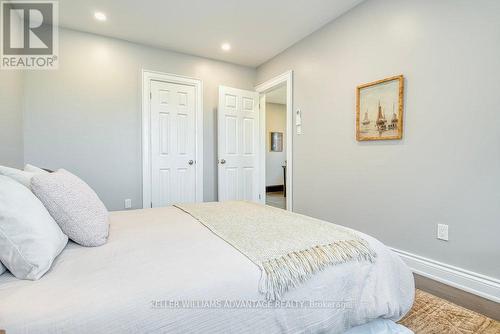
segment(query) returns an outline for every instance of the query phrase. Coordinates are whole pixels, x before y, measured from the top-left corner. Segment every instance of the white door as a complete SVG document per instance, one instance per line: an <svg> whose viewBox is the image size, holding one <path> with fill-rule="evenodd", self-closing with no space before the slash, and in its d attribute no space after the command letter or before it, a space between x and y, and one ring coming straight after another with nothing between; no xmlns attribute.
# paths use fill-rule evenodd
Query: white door
<svg viewBox="0 0 500 334"><path fill-rule="evenodd" d="M193 86L157 81L152 80L151 85L151 165L152 169L151 182L152 207L160 207L178 203L196 202L196 141L195 90Z"/></svg>
<svg viewBox="0 0 500 334"><path fill-rule="evenodd" d="M259 202L259 103L259 96L256 92L221 86L219 86L218 125L218 151L219 201L238 200L246 200Z"/></svg>

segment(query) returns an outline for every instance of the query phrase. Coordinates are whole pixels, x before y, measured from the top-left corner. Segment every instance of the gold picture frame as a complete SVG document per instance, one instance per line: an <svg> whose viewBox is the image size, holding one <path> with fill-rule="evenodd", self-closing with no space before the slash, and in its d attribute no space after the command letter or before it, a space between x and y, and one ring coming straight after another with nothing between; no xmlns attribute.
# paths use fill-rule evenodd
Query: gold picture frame
<svg viewBox="0 0 500 334"><path fill-rule="evenodd" d="M358 86L356 92L356 141L362 141L385 140L395 140L402 139L403 133L403 114L404 92L404 79L403 75L399 75ZM387 111L391 114L390 117L386 117Z"/></svg>

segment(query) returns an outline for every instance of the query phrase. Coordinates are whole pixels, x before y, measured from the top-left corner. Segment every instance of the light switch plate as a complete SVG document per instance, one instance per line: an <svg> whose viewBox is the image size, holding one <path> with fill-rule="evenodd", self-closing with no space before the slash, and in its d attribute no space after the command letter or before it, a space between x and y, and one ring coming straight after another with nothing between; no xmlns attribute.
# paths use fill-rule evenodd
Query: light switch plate
<svg viewBox="0 0 500 334"><path fill-rule="evenodd" d="M302 133L302 119L301 110L299 109L297 109L295 113L295 122L297 135L301 135Z"/></svg>
<svg viewBox="0 0 500 334"><path fill-rule="evenodd" d="M130 209L132 206L131 199L125 199L125 209Z"/></svg>

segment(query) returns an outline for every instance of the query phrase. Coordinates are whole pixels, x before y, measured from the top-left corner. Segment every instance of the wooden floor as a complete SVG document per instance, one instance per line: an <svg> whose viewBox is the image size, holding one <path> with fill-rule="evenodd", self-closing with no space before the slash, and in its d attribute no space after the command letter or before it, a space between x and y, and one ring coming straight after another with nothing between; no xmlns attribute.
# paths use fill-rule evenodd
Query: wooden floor
<svg viewBox="0 0 500 334"><path fill-rule="evenodd" d="M415 274L415 284L417 288L438 297L473 311L484 315L495 320L500 321L500 304L464 291L441 283L419 275Z"/></svg>
<svg viewBox="0 0 500 334"><path fill-rule="evenodd" d="M283 192L270 192L266 193L266 203L267 205L283 209L286 209L286 199Z"/></svg>

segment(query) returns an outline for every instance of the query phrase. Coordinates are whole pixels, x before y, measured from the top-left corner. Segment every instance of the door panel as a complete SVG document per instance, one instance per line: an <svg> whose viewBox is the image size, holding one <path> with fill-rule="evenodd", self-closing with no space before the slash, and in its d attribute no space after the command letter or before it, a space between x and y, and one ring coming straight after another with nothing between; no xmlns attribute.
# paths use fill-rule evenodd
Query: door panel
<svg viewBox="0 0 500 334"><path fill-rule="evenodd" d="M219 162L218 166L219 176L219 201L236 200L246 200L258 202L259 198L258 174L259 160L258 150L259 144L259 121L258 94L255 92L220 86L219 91L218 128L218 142Z"/></svg>
<svg viewBox="0 0 500 334"><path fill-rule="evenodd" d="M188 139L189 135L188 130L188 115L179 113L177 119L178 124L177 125L178 133L177 137L178 147L178 154L181 155L185 155L189 152L187 152L188 146Z"/></svg>
<svg viewBox="0 0 500 334"><path fill-rule="evenodd" d="M166 206L171 200L171 189L170 179L171 181L170 174L170 169L160 169L159 172L159 187L160 197L159 202L157 206Z"/></svg>
<svg viewBox="0 0 500 334"><path fill-rule="evenodd" d="M247 167L243 169L243 189L244 197L245 199L250 198L253 196L255 184L257 181L254 176L254 173L255 169L250 167Z"/></svg>
<svg viewBox="0 0 500 334"><path fill-rule="evenodd" d="M196 136L195 131L196 127L195 104L195 88L191 86L157 81L151 81L151 155L152 177L152 207L165 206L180 203L195 202L196 186L196 166L195 162L196 150Z"/></svg>
<svg viewBox="0 0 500 334"><path fill-rule="evenodd" d="M170 113L160 112L159 117L159 124L160 146L160 154L163 155L168 155L170 150L170 138L171 134L170 127Z"/></svg>
<svg viewBox="0 0 500 334"><path fill-rule="evenodd" d="M227 167L223 169L224 176L226 183L225 190L226 188L226 194L224 198L237 200L240 199L238 193L238 169L234 167Z"/></svg>
<svg viewBox="0 0 500 334"><path fill-rule="evenodd" d="M225 143L226 141L225 154L228 155L236 155L238 150L238 121L237 117L225 115L226 120L226 124Z"/></svg>
<svg viewBox="0 0 500 334"><path fill-rule="evenodd" d="M254 146L255 142L255 128L254 119L244 118L243 121L243 154L248 156L249 155L255 154Z"/></svg>

